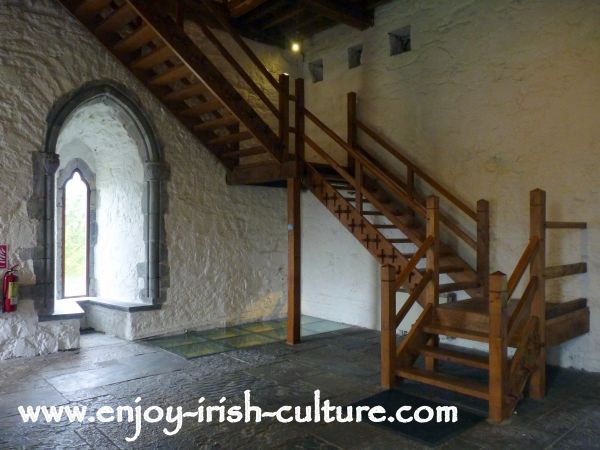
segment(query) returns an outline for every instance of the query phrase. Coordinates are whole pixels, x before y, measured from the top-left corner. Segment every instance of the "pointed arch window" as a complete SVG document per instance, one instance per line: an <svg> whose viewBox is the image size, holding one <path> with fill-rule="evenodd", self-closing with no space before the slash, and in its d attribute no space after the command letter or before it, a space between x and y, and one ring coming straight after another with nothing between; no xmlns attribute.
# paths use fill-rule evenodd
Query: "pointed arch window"
<svg viewBox="0 0 600 450"><path fill-rule="evenodd" d="M89 296L90 242L90 185L79 170L75 170L63 185L63 201L62 272L62 277L64 298Z"/></svg>

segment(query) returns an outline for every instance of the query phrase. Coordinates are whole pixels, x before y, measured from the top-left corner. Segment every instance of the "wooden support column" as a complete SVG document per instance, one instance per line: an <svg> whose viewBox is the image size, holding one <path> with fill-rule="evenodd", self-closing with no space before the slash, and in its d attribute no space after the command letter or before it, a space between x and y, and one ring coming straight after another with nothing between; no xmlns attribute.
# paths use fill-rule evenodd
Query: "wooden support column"
<svg viewBox="0 0 600 450"><path fill-rule="evenodd" d="M381 269L381 332L380 336L381 342L380 349L381 365L381 385L385 388L390 389L394 386L396 353L396 300L395 281L396 271L394 266L390 265L384 265Z"/></svg>
<svg viewBox="0 0 600 450"><path fill-rule="evenodd" d="M280 74L279 79L279 135L282 145L283 155L287 155L290 153L289 144L289 124L290 118L289 114L290 90L290 85L289 76L285 74Z"/></svg>
<svg viewBox="0 0 600 450"><path fill-rule="evenodd" d="M305 141L304 137L305 133L305 88L304 79L300 78L295 80L295 154L296 160L304 161L305 157Z"/></svg>
<svg viewBox="0 0 600 450"><path fill-rule="evenodd" d="M296 177L287 179L288 215L288 308L287 331L287 343L291 345L296 344L300 342L301 309L301 244L300 197L301 193L300 178Z"/></svg>
<svg viewBox="0 0 600 450"><path fill-rule="evenodd" d="M287 183L288 209L288 310L287 343L293 345L300 342L301 328L301 209L301 180L297 173L293 178L288 178ZM294 158L298 161L304 161L305 139L304 80L300 78L295 80L295 145ZM280 78L280 86L287 85L288 98L285 102L289 110L289 80L288 76L284 76L287 80ZM280 132L285 131L289 134L289 126L286 131L283 120L280 124ZM285 101L280 100L280 109ZM289 114L285 123L289 123ZM289 139L286 140L289 147Z"/></svg>
<svg viewBox="0 0 600 450"><path fill-rule="evenodd" d="M507 292L507 278L505 274L501 272L496 272L490 276L489 281L490 290L489 295L489 376L489 420L493 422L498 423L505 419L506 407L505 403L508 385L507 360L507 319L506 314Z"/></svg>
<svg viewBox="0 0 600 450"><path fill-rule="evenodd" d="M353 92L349 92L347 95L347 142L350 147L356 148L357 142L357 128L356 124L357 112L357 94ZM355 170L355 160L348 154L348 169L349 173L353 173Z"/></svg>
<svg viewBox="0 0 600 450"><path fill-rule="evenodd" d="M539 282L532 301L531 308L531 315L538 318L538 330L540 342L540 350L535 369L531 377L529 387L529 394L532 399L540 399L545 396L546 384L546 342L545 331L546 327L545 312L545 281L546 255L546 192L540 189L537 189L530 192L530 234L531 238L537 237L539 240L539 244L530 266L530 277L538 277Z"/></svg>
<svg viewBox="0 0 600 450"><path fill-rule="evenodd" d="M489 294L490 253L490 239L489 230L490 226L489 207L489 201L481 199L477 203L477 273L478 281L481 287L481 293L483 298L487 298Z"/></svg>
<svg viewBox="0 0 600 450"><path fill-rule="evenodd" d="M435 311L435 307L439 304L439 198L435 196L429 196L426 201L427 214L426 221L426 237L433 237L434 241L426 253L426 269L432 271L432 279L427 285L424 291L426 304L431 304L432 310ZM431 357L425 357L425 366L427 370L436 371L436 359ZM439 346L439 336L434 336L429 341L429 345L435 346Z"/></svg>

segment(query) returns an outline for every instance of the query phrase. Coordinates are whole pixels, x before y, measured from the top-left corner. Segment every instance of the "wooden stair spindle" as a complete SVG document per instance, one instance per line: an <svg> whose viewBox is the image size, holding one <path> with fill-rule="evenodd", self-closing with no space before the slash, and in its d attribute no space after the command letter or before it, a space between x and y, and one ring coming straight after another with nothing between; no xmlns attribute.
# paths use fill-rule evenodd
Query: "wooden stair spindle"
<svg viewBox="0 0 600 450"><path fill-rule="evenodd" d="M395 377L396 345L396 271L394 266L390 265L385 265L381 267L381 337L381 384L384 388L391 389L393 386Z"/></svg>
<svg viewBox="0 0 600 450"><path fill-rule="evenodd" d="M435 196L429 196L426 201L427 214L426 219L426 237L433 237L433 242L426 252L426 270L431 271L432 279L427 285L424 293L426 303L431 304L434 311L439 302L439 255L440 251L439 232L439 198ZM437 366L437 360L426 355L425 360L425 368L430 371L435 371ZM439 345L439 336L432 336L429 342L429 346L436 347Z"/></svg>
<svg viewBox="0 0 600 450"><path fill-rule="evenodd" d="M546 192L540 189L537 189L530 192L530 239L537 238L539 243L531 261L530 272L530 277L537 277L540 281L534 295L531 305L531 315L537 318L540 349L535 370L532 374L529 386L529 393L532 399L539 399L543 398L545 394L546 378L546 341L545 332L546 326L545 313L546 309L545 300L545 284L544 279L546 264Z"/></svg>
<svg viewBox="0 0 600 450"><path fill-rule="evenodd" d="M507 317L506 313L507 297L507 278L505 274L501 272L496 272L490 276L489 284L490 288L489 299L489 419L493 422L499 423L505 419L506 407L505 400L508 392L507 363Z"/></svg>
<svg viewBox="0 0 600 450"><path fill-rule="evenodd" d="M488 274L490 273L490 226L489 203L487 200L481 199L477 203L477 247L476 251L477 265L477 279L480 285L482 297L487 298L489 291L489 278Z"/></svg>

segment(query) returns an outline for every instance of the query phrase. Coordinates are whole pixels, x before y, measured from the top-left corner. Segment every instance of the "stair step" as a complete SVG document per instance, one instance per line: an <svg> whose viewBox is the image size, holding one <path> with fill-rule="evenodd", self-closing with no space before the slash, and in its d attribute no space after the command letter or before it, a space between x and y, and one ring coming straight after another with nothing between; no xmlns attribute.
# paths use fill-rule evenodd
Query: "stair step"
<svg viewBox="0 0 600 450"><path fill-rule="evenodd" d="M447 249L445 249L439 251L439 255L440 257L452 255L451 251ZM410 259L416 254L411 252L412 253L402 253L406 258ZM422 259L426 259L426 255L423 255ZM441 290L441 285L440 288Z"/></svg>
<svg viewBox="0 0 600 450"><path fill-rule="evenodd" d="M439 273L443 273L445 274L462 272L466 269L462 266L452 265L440 265L439 269ZM423 275L427 270L425 269L419 269L419 270Z"/></svg>
<svg viewBox="0 0 600 450"><path fill-rule="evenodd" d="M179 64L150 79L148 83L153 86L162 86L171 84L179 80L187 77L191 75L191 73L186 65L182 64Z"/></svg>
<svg viewBox="0 0 600 450"><path fill-rule="evenodd" d="M104 35L118 31L138 16L136 11L131 8L128 3L125 3L116 10L96 27L94 31L97 34Z"/></svg>
<svg viewBox="0 0 600 450"><path fill-rule="evenodd" d="M75 10L76 15L83 20L86 21L91 19L110 4L113 0L84 0L79 4Z"/></svg>
<svg viewBox="0 0 600 450"><path fill-rule="evenodd" d="M425 345L419 348L420 355L427 356L440 360L455 363L471 367L487 370L489 367L489 360L487 356L474 354L459 350L447 347L440 347Z"/></svg>
<svg viewBox="0 0 600 450"><path fill-rule="evenodd" d="M180 112L181 115L191 117L216 111L216 110L221 109L222 105L218 99L212 99L205 102L200 103L194 106L185 109Z"/></svg>
<svg viewBox="0 0 600 450"><path fill-rule="evenodd" d="M355 197L343 197L346 201L351 202L355 202L357 201ZM362 203L365 204L369 204L372 203L368 200L367 199L363 199Z"/></svg>
<svg viewBox="0 0 600 450"><path fill-rule="evenodd" d="M362 211L362 213L361 214L365 216L381 216L385 215L381 212L379 211Z"/></svg>
<svg viewBox="0 0 600 450"><path fill-rule="evenodd" d="M472 289L480 287L480 284L476 281L469 282L461 282L439 285L439 293L444 293L460 291L465 290Z"/></svg>
<svg viewBox="0 0 600 450"><path fill-rule="evenodd" d="M373 226L378 229L397 229L397 227L395 225L391 224L377 224Z"/></svg>
<svg viewBox="0 0 600 450"><path fill-rule="evenodd" d="M247 140L252 139L253 135L249 132L245 131L243 132L235 133L231 133L214 139L210 141L211 144L216 145L224 145L241 142Z"/></svg>
<svg viewBox="0 0 600 450"><path fill-rule="evenodd" d="M393 244L413 244L413 241L407 238L386 238L387 241Z"/></svg>
<svg viewBox="0 0 600 450"><path fill-rule="evenodd" d="M166 45L162 45L153 51L133 61L130 65L131 68L135 70L147 70L155 67L163 63L173 57L174 55L170 48Z"/></svg>
<svg viewBox="0 0 600 450"><path fill-rule="evenodd" d="M470 330L462 328L448 327L435 323L424 326L424 331L429 334L442 335L460 338L487 343L489 340L488 333Z"/></svg>
<svg viewBox="0 0 600 450"><path fill-rule="evenodd" d="M113 50L118 53L128 54L142 47L152 41L156 36L155 32L153 31L151 27L144 23L130 35L123 39L113 46Z"/></svg>
<svg viewBox="0 0 600 450"><path fill-rule="evenodd" d="M256 146L228 152L224 153L220 156L224 158L235 158L240 157L253 156L267 153L267 151L264 147L260 146Z"/></svg>
<svg viewBox="0 0 600 450"><path fill-rule="evenodd" d="M197 82L186 87L170 93L164 96L163 99L166 102L181 102L198 96L203 95L209 92L207 87L203 83Z"/></svg>
<svg viewBox="0 0 600 450"><path fill-rule="evenodd" d="M400 377L430 385L446 389L463 394L486 400L489 396L488 386L482 383L454 376L437 372L431 372L413 367L396 370L396 374Z"/></svg>
<svg viewBox="0 0 600 450"><path fill-rule="evenodd" d="M232 115L227 116L218 118L210 120L208 120L194 126L195 129L200 130L210 130L223 127L234 125L240 122L236 117Z"/></svg>
<svg viewBox="0 0 600 450"><path fill-rule="evenodd" d="M587 298L578 298L570 301L558 303L546 302L546 311L545 316L547 320L581 309L587 308Z"/></svg>

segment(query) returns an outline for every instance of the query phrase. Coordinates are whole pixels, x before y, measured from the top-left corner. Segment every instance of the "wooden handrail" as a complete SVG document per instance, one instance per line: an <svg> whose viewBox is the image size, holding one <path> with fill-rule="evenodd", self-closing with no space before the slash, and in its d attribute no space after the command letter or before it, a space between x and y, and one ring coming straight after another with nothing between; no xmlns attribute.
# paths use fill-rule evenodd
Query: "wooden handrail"
<svg viewBox="0 0 600 450"><path fill-rule="evenodd" d="M524 251L508 281L508 298L510 299L523 275L526 269L531 262L538 248L539 244L539 238L534 236L530 240L529 244Z"/></svg>
<svg viewBox="0 0 600 450"><path fill-rule="evenodd" d="M327 126L317 117L307 109L305 107L305 116L309 119L346 151L351 156L387 185L392 192L399 197L416 212L424 218L426 213L424 207L409 197L400 186L388 177L383 170L378 167L375 163L353 148L348 145L343 139ZM307 136L304 136L308 144L314 148L319 146ZM337 170L341 167L336 162ZM356 187L354 180L351 186Z"/></svg>
<svg viewBox="0 0 600 450"><path fill-rule="evenodd" d="M255 94L256 94L278 119L280 118L280 112L277 108L251 77L225 47L202 19L199 19L198 23L204 34L230 65L234 68Z"/></svg>
<svg viewBox="0 0 600 450"><path fill-rule="evenodd" d="M409 296L399 311L396 316L395 323L396 329L405 317L408 312L412 307L424 290L428 283L432 281L433 275L433 271L428 270L423 276L420 282L414 287Z"/></svg>
<svg viewBox="0 0 600 450"><path fill-rule="evenodd" d="M396 290L404 283L411 273L415 270L418 263L425 255L428 249L434 244L435 240L434 236L428 236L422 244L410 259L409 262L400 274L393 285Z"/></svg>
<svg viewBox="0 0 600 450"><path fill-rule="evenodd" d="M210 2L201 2L217 19L223 27L239 46L274 88L278 93L281 89L277 80L268 70L257 56L247 44L237 31L231 24L228 18L224 17Z"/></svg>
<svg viewBox="0 0 600 450"><path fill-rule="evenodd" d="M587 271L587 263L581 262L582 263L577 263L546 267L544 273L545 279L550 279L579 274L586 273Z"/></svg>
<svg viewBox="0 0 600 450"><path fill-rule="evenodd" d="M357 127L363 131L372 139L407 166L408 169L425 181L452 203L475 221L477 218L477 213L456 197L425 172L406 157L399 152L374 131L368 127L365 123L357 119L356 122Z"/></svg>
<svg viewBox="0 0 600 450"><path fill-rule="evenodd" d="M521 315L526 309L526 306L530 304L533 299L533 295L539 284L539 279L536 277L532 277L529 282L521 298L512 312L508 322L507 328L508 332L509 340L515 330L514 327Z"/></svg>

